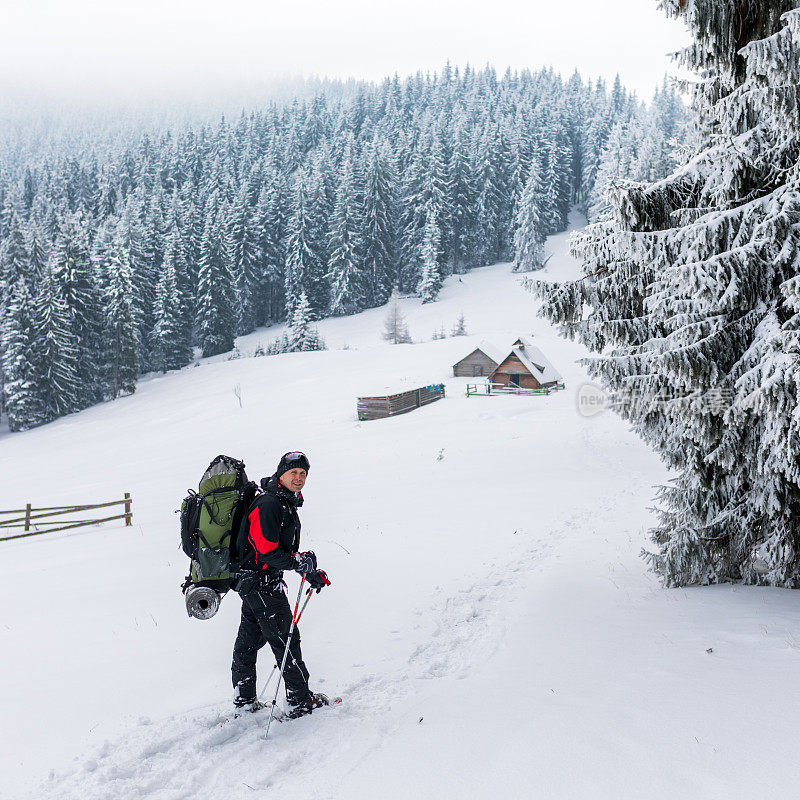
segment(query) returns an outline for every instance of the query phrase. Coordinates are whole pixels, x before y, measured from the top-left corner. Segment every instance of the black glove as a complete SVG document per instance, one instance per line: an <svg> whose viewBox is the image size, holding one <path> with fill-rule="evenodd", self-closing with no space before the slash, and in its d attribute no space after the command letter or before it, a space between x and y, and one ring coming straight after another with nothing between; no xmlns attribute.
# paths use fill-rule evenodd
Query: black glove
<svg viewBox="0 0 800 800"><path fill-rule="evenodd" d="M232 587L235 591L241 595L245 595L259 587L261 582L261 576L258 572L250 570L246 570L241 572Z"/></svg>
<svg viewBox="0 0 800 800"><path fill-rule="evenodd" d="M315 553L312 551L307 551L296 554L297 565L294 569L299 573L308 573L317 569L317 559Z"/></svg>
<svg viewBox="0 0 800 800"><path fill-rule="evenodd" d="M305 578L312 590L316 590L317 593L326 586L330 586L331 582L324 570L315 570L306 573Z"/></svg>

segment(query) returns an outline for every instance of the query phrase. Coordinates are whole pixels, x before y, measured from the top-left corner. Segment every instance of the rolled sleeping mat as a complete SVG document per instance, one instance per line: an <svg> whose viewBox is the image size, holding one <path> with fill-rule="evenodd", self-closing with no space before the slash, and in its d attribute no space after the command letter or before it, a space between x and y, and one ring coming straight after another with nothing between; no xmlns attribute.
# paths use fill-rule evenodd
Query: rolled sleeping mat
<svg viewBox="0 0 800 800"><path fill-rule="evenodd" d="M219 608L221 600L221 595L215 590L206 586L193 586L186 591L185 596L185 600L188 616L203 620L209 619L215 615Z"/></svg>

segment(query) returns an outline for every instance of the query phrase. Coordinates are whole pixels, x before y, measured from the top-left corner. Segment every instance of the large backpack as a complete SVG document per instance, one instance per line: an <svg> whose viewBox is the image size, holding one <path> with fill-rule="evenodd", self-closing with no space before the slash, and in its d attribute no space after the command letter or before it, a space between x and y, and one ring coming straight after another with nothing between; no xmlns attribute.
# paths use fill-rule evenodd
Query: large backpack
<svg viewBox="0 0 800 800"><path fill-rule="evenodd" d="M243 462L220 454L210 464L200 481L197 493L191 491L181 504L181 548L191 560L191 569L183 590L192 585L209 587L223 593L229 589L234 578L231 573L236 571L239 555L236 551L236 537L243 517L256 495L257 487L254 482L248 481Z"/></svg>

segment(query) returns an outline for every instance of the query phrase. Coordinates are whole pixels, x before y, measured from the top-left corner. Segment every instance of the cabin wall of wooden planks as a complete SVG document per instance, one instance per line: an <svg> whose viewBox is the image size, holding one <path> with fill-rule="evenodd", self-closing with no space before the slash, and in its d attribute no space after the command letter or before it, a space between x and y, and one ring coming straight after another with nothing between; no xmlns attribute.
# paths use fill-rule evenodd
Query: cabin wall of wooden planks
<svg viewBox="0 0 800 800"><path fill-rule="evenodd" d="M357 409L358 417L360 421L384 418L408 412L427 404L443 398L445 394L444 386L440 384L435 386L423 387L392 395L379 397L368 397L358 398Z"/></svg>
<svg viewBox="0 0 800 800"><path fill-rule="evenodd" d="M491 376L492 382L504 385L510 385L511 375L515 374L519 375L519 386L525 388L540 388L541 384L530 372L528 368L524 365L518 357L512 354L502 362Z"/></svg>
<svg viewBox="0 0 800 800"><path fill-rule="evenodd" d="M481 377L490 375L492 371L497 368L497 363L492 359L480 350L476 350L465 358L458 362L453 367L453 372L455 377Z"/></svg>
<svg viewBox="0 0 800 800"><path fill-rule="evenodd" d="M532 376L528 373L517 373L519 376L519 383L517 385L522 388L537 389L541 387L540 383ZM491 383L506 386L511 386L511 374L499 373L494 373L491 379Z"/></svg>

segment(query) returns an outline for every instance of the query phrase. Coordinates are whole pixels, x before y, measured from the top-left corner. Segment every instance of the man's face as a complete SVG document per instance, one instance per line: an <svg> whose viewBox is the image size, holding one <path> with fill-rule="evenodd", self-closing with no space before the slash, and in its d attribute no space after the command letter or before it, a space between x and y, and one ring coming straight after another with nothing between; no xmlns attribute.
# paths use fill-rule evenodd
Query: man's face
<svg viewBox="0 0 800 800"><path fill-rule="evenodd" d="M294 492L300 492L304 486L307 476L306 470L301 468L294 468L283 473L279 478L280 483L287 489Z"/></svg>

